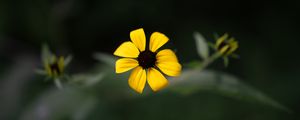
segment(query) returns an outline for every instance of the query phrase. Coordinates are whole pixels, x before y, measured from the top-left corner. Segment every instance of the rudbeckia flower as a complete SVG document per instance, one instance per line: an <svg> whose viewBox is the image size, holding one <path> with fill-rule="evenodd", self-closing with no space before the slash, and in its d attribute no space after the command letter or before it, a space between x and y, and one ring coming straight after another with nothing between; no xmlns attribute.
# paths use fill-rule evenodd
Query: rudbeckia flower
<svg viewBox="0 0 300 120"><path fill-rule="evenodd" d="M172 50L168 49L164 49L160 51L158 51L159 48L168 42L169 39L164 34L157 32L152 33L149 44L146 43L146 39L144 31L141 27L140 29L134 30L130 32L130 37L131 41L124 42L118 47L114 53L115 56L124 57L119 59L116 62L115 69L116 73L122 73L133 69L129 77L128 82L129 86L133 89L139 93L142 93L146 83L146 80L152 90L156 92L160 90L168 85L168 80L164 77L163 73L169 76L179 76L181 72L181 66L175 54Z"/></svg>
<svg viewBox="0 0 300 120"><path fill-rule="evenodd" d="M53 79L60 78L65 76L65 69L71 61L72 60L72 56L66 56L68 57L60 56L58 58L58 56L52 53L49 49L47 45L44 45L42 49L41 60L42 58L43 68L44 66L43 70L39 69L37 69L37 73L47 76L47 80L49 78Z"/></svg>
<svg viewBox="0 0 300 120"><path fill-rule="evenodd" d="M69 77L65 74L65 69L70 62L71 62L72 58L72 56L69 56L65 57L61 56L59 57L52 53L49 49L47 45L43 45L41 55L41 57L43 65L43 69L38 69L35 71L39 74L44 75L46 76L46 80L53 80L58 88L62 88L61 82L60 81L67 78Z"/></svg>
<svg viewBox="0 0 300 120"><path fill-rule="evenodd" d="M229 38L228 34L224 34L224 35L218 38L215 45L215 49L223 56L227 56L232 54L238 47L238 43L233 37Z"/></svg>

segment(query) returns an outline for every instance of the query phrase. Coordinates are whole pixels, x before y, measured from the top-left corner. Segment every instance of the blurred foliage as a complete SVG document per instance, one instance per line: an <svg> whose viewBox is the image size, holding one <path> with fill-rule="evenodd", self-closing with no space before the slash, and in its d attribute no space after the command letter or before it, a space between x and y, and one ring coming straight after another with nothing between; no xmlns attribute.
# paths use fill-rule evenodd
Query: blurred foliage
<svg viewBox="0 0 300 120"><path fill-rule="evenodd" d="M240 83L238 79L230 75L211 71L202 71L199 69L185 69L179 78L169 78L171 83L167 89L155 94L153 94L149 87L144 94L140 95L136 93L128 87L126 79L127 79L129 74L116 76L114 72L114 62L116 58L106 54L98 53L94 55L96 59L100 60L101 64L97 65L92 72L98 74L83 74L75 75L69 80L71 84L64 84L65 88L61 90L53 87L43 92L22 112L21 119L27 120L36 119L72 119L77 120L106 118L107 119L121 119L126 116L114 116L115 112L107 113L107 108L109 111L112 107L118 111L120 106L116 106L126 102L140 100L144 98L149 99L153 97L160 99L157 97L162 97L161 99L169 100L168 95L189 99L190 96L200 91L208 91L240 100L250 101L254 103L258 103L268 105L283 110L289 111L288 109L256 90L242 83Z"/></svg>
<svg viewBox="0 0 300 120"><path fill-rule="evenodd" d="M178 77L170 78L170 83L169 87L170 91L174 91L181 94L186 95L190 95L190 94L198 92L199 90L203 90L215 92L224 95L241 100L252 101L257 103L264 104L283 110L287 112L291 112L289 109L270 98L258 91L240 82L240 80L233 76L222 73L220 73L213 71L204 71L200 68L193 69L187 68L185 69L184 69L180 77ZM114 67L114 63L115 59L111 56L100 53L96 54L95 55L96 59L100 60L100 61L105 63L111 67L112 68ZM124 78L121 79L125 79L129 77L128 76ZM113 72L114 70L115 69L111 70ZM103 72L98 72L101 73ZM114 76L113 74L112 77Z"/></svg>

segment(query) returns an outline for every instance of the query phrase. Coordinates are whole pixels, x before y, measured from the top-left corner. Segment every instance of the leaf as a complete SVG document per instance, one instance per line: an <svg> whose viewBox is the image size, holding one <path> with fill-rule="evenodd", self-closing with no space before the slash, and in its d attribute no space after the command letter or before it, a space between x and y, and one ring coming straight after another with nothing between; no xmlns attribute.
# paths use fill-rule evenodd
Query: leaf
<svg viewBox="0 0 300 120"><path fill-rule="evenodd" d="M55 84L58 89L62 90L63 88L63 86L59 78L56 78L54 81Z"/></svg>
<svg viewBox="0 0 300 120"><path fill-rule="evenodd" d="M102 81L105 75L106 74L99 72L101 73L93 74L77 74L73 76L72 77L72 78L70 82L81 85L89 87L94 85Z"/></svg>
<svg viewBox="0 0 300 120"><path fill-rule="evenodd" d="M216 41L220 36L216 33L214 33L213 36L213 37Z"/></svg>
<svg viewBox="0 0 300 120"><path fill-rule="evenodd" d="M215 92L222 95L241 100L250 101L270 106L279 109L289 112L290 112L290 110L276 101L259 91L243 83L237 78L233 76L227 74L210 71L200 71L196 69L192 70L187 70L183 71L181 76L177 78L172 78L174 79L170 80L170 84L169 89L176 92L183 94L191 94L201 90L206 90Z"/></svg>
<svg viewBox="0 0 300 120"><path fill-rule="evenodd" d="M21 120L43 120L41 119L50 120L57 120L66 119L67 116L69 119L78 120L86 120L96 107L99 107L98 102L99 104L99 99L86 93L86 92L79 90L81 89L76 89L69 86L67 86L62 90L58 90L55 88L50 89L44 92L33 101L32 104L25 106L26 107L22 112L20 116L19 116Z"/></svg>
<svg viewBox="0 0 300 120"><path fill-rule="evenodd" d="M47 74L45 70L40 69L36 69L35 72L37 74L42 75L46 75Z"/></svg>
<svg viewBox="0 0 300 120"><path fill-rule="evenodd" d="M205 39L199 32L195 32L194 34L195 42L196 40L197 51L200 57L204 58L202 59L207 59L209 56L209 51L207 43Z"/></svg>
<svg viewBox="0 0 300 120"><path fill-rule="evenodd" d="M215 50L216 50L215 45L214 43L209 42L207 43L209 47Z"/></svg>
<svg viewBox="0 0 300 120"><path fill-rule="evenodd" d="M104 53L96 53L92 56L94 56L94 58L110 66L115 66L115 62L117 59L117 58L111 55Z"/></svg>
<svg viewBox="0 0 300 120"><path fill-rule="evenodd" d="M41 56L42 62L45 62L46 61L50 58L52 53L51 53L47 44L44 44L42 47L42 51Z"/></svg>
<svg viewBox="0 0 300 120"><path fill-rule="evenodd" d="M64 62L64 66L68 66L68 64L72 61L73 57L74 56L70 55L66 57Z"/></svg>
<svg viewBox="0 0 300 120"><path fill-rule="evenodd" d="M230 56L231 57L236 59L240 59L240 56L237 54L232 53Z"/></svg>

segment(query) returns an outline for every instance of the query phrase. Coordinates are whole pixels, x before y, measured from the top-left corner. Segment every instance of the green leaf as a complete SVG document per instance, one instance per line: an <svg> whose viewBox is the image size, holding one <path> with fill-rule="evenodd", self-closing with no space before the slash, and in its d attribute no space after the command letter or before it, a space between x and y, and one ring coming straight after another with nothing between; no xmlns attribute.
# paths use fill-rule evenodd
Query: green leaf
<svg viewBox="0 0 300 120"><path fill-rule="evenodd" d="M62 90L58 90L55 88L49 89L36 98L30 105L26 105L21 114L20 117L23 120L38 120L42 118L44 119L51 120L60 120L68 118L70 119L77 120L83 120L90 119L88 118L95 108L100 106L98 104L100 100L90 94L88 94L84 91L80 89L77 88L77 89L67 86Z"/></svg>
<svg viewBox="0 0 300 120"><path fill-rule="evenodd" d="M169 89L176 92L187 95L197 92L201 90L206 90L215 92L219 94L223 95L240 100L242 100L254 102L266 105L289 112L290 110L276 101L259 91L243 83L237 78L231 75L210 71L200 71L196 69L192 70L187 70L183 71L181 76L180 77L171 79Z"/></svg>
<svg viewBox="0 0 300 120"><path fill-rule="evenodd" d="M234 54L234 53L229 56L236 59L238 59L241 57L237 54Z"/></svg>
<svg viewBox="0 0 300 120"><path fill-rule="evenodd" d="M209 49L206 41L204 37L198 32L194 32L194 37L196 42L197 50L198 53L200 57L204 58L202 59L207 59L209 56Z"/></svg>
<svg viewBox="0 0 300 120"><path fill-rule="evenodd" d="M209 47L216 50L215 45L214 43L209 42L207 43Z"/></svg>
<svg viewBox="0 0 300 120"><path fill-rule="evenodd" d="M49 49L48 45L44 44L43 46L42 44L42 49L41 56L42 62L44 62L48 60L51 56L52 54Z"/></svg>
<svg viewBox="0 0 300 120"><path fill-rule="evenodd" d="M98 73L94 74L77 74L73 76L72 77L70 80L71 83L73 83L89 87L90 86L95 85L103 80L103 79L105 75L104 73Z"/></svg>
<svg viewBox="0 0 300 120"><path fill-rule="evenodd" d="M46 75L47 74L45 70L40 69L36 69L35 72L37 74L42 75Z"/></svg>
<svg viewBox="0 0 300 120"><path fill-rule="evenodd" d="M73 57L74 56L70 55L66 57L64 61L64 66L68 66L68 64L72 61Z"/></svg>
<svg viewBox="0 0 300 120"><path fill-rule="evenodd" d="M214 33L213 36L213 37L216 41L220 36L216 33Z"/></svg>
<svg viewBox="0 0 300 120"><path fill-rule="evenodd" d="M104 53L96 53L93 55L95 59L99 60L99 61L104 63L110 66L115 66L115 62L117 59L117 58L111 55Z"/></svg>
<svg viewBox="0 0 300 120"><path fill-rule="evenodd" d="M54 79L54 82L57 88L61 90L63 89L63 86L59 78L55 78L57 79Z"/></svg>

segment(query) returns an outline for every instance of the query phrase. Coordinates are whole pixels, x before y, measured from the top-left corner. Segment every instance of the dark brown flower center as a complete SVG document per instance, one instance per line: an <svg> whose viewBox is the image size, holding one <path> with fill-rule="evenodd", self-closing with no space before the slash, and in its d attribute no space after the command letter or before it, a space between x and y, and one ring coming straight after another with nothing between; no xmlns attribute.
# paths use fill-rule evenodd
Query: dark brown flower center
<svg viewBox="0 0 300 120"><path fill-rule="evenodd" d="M217 49L220 51L223 47L227 45L228 44L224 41L222 42L221 42Z"/></svg>
<svg viewBox="0 0 300 120"><path fill-rule="evenodd" d="M55 72L59 75L63 72L60 70L57 62L54 63L50 64L50 68L52 73L56 73Z"/></svg>
<svg viewBox="0 0 300 120"><path fill-rule="evenodd" d="M226 53L230 51L228 50L230 50L232 46L228 45L228 44L228 43L224 41L221 43L220 44L217 49L219 50L217 51L221 51L221 49L227 45L229 46L228 47L222 54L228 54Z"/></svg>
<svg viewBox="0 0 300 120"><path fill-rule="evenodd" d="M146 51L141 52L138 57L138 61L140 66L141 66L145 69L152 67L154 67L156 60L156 53L152 52L148 50L144 50Z"/></svg>

